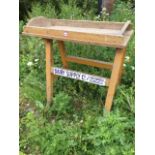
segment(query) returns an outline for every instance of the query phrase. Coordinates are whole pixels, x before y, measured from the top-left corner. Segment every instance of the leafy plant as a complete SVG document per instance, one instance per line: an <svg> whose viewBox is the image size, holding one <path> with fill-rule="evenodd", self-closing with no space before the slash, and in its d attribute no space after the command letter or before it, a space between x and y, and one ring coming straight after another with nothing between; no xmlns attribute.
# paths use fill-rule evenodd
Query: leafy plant
<svg viewBox="0 0 155 155"><path fill-rule="evenodd" d="M71 105L70 103L71 97L66 94L62 92L60 92L60 93L56 95L53 99L52 111L58 112L57 113L58 115L63 114L65 114L69 109L70 111Z"/></svg>

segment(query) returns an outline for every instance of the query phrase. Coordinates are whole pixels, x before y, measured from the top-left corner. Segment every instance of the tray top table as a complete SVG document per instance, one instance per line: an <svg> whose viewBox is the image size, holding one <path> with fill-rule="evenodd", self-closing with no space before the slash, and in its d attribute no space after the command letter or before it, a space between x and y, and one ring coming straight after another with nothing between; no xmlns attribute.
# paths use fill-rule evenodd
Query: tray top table
<svg viewBox="0 0 155 155"><path fill-rule="evenodd" d="M46 52L46 82L47 102L49 105L52 101L54 76L57 75L74 79L80 80L91 83L96 84L103 86L109 86L105 104L105 110L110 111L112 104L113 99L118 82L119 83L122 73L123 63L125 56L126 47L133 32L130 21L124 22L112 22L81 20L52 19L50 19L43 17L37 17L30 20L24 28L22 34L25 35L40 37L45 40ZM116 55L115 53L114 63L112 63L95 60L83 58L71 56L68 56L65 49L64 41L77 42L85 44L89 44L103 46L112 47L116 48ZM72 62L80 64L92 66L94 67L110 69L112 72L110 79L92 75L82 73L75 71L69 70L68 62ZM61 57L63 65L63 68L54 67L53 57L52 44L51 43L53 39L57 40L58 42Z"/></svg>

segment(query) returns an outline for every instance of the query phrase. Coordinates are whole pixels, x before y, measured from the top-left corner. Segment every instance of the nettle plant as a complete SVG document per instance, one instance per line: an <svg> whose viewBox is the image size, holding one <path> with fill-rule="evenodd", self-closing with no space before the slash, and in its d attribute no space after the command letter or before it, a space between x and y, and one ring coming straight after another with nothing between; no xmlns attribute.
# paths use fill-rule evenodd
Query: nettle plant
<svg viewBox="0 0 155 155"><path fill-rule="evenodd" d="M65 114L71 109L72 109L71 105L73 104L70 104L71 99L72 98L63 92L61 92L59 93L55 96L53 100L53 104L51 108L52 111L57 113L58 114L56 115Z"/></svg>
<svg viewBox="0 0 155 155"><path fill-rule="evenodd" d="M20 138L20 150L28 154L32 153L35 154L46 154L48 155L53 154L68 155L72 154L77 155L87 154L89 155L100 154L117 155L115 154L130 155L134 155L134 151L133 132L132 132L134 125L133 121L129 121L127 117L123 117L118 113L107 114L105 113L103 117L99 116L100 117L96 117L89 115L85 115L82 119L76 115L76 120L72 121L73 120L64 120L58 119L60 120L50 122L43 118L42 116L38 117L34 113L30 112L21 120L20 125L20 129L23 133ZM25 130L23 127L24 124Z"/></svg>

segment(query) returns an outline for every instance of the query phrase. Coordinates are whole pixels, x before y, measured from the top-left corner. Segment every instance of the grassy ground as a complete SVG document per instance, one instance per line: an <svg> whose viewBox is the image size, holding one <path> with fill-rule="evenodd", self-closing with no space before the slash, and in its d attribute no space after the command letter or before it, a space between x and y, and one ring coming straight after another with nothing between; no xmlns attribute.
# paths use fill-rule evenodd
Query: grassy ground
<svg viewBox="0 0 155 155"><path fill-rule="evenodd" d="M20 154L45 155L134 155L134 44L134 35L132 38L127 49L127 55L124 64L125 71L124 71L121 83L117 90L113 103L113 108L111 114L104 112L103 106L106 96L107 88L60 77L55 81L54 88L54 96L53 105L49 107L46 107L45 72L45 61L44 44L41 39L22 36L20 35ZM101 17L96 16L95 11L91 9L84 12L84 10L77 5L70 3L67 5L62 3L60 8L62 9L57 14L53 5L41 5L38 3L33 4L32 10L29 14L29 18L42 15L52 18L86 19L97 20L107 20L122 21L131 20L134 28L134 11L131 7L130 3L124 3L118 0L110 17L104 11ZM87 45L82 45L70 43L66 43L68 53L74 55L108 61L113 61L114 49L111 48ZM80 65L70 64L70 68L75 70L82 71L99 75L110 76L110 73L107 71ZM56 42L54 42L54 59L56 67L62 65ZM22 32L22 28L26 21L20 21L20 32Z"/></svg>

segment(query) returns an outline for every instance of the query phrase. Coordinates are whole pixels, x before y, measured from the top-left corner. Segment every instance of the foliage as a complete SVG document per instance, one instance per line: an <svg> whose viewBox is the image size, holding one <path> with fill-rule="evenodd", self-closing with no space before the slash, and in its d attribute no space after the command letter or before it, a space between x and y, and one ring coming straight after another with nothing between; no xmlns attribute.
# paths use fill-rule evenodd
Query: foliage
<svg viewBox="0 0 155 155"><path fill-rule="evenodd" d="M63 10L62 7L64 4L70 6L76 7L80 9L81 10L83 15L87 15L90 12L94 14L97 14L98 10L98 1L96 0L64 0L19 0L19 19L21 20L25 20L28 16L29 18L28 12L30 12L34 10L33 8L36 3L36 2L40 4L42 5L40 6L46 7L48 4L51 8L51 5L54 9L56 14L59 15L62 11ZM135 5L135 0L119 0L119 2L131 3L130 4L133 9Z"/></svg>
<svg viewBox="0 0 155 155"><path fill-rule="evenodd" d="M31 9L31 5L30 3L31 1L30 0L26 1L27 0L19 0L19 18L20 20L24 20L25 17L28 16L28 11L32 10ZM28 4L30 5L27 5Z"/></svg>
<svg viewBox="0 0 155 155"><path fill-rule="evenodd" d="M61 93L57 94L53 100L52 111L57 112L58 115L67 113L68 110L70 110L71 106L70 102L71 98L71 97L66 94L63 93L63 92L59 92Z"/></svg>
<svg viewBox="0 0 155 155"><path fill-rule="evenodd" d="M134 144L133 137L134 121L129 121L127 117L123 117L116 113L110 114L105 114L103 117L99 116L95 117L92 115L86 115L81 119L68 121L66 120L60 119L56 121L54 119L50 122L46 122L48 121L42 117L36 117L33 112L29 112L25 117L21 119L20 126L22 127L19 129L23 130L23 126L25 126L25 130L21 136L20 144L20 148L27 154L32 152L35 154L58 154L62 155L75 154L79 155L86 154L90 155L99 154L103 154L114 155L118 154L127 155L133 155L134 153L133 142Z"/></svg>
<svg viewBox="0 0 155 155"><path fill-rule="evenodd" d="M57 78L54 83L54 97L52 105L48 107L46 106L45 69L45 54L44 43L41 39L22 36L20 35L20 117L20 154L55 155L128 155L134 155L134 71L134 44L135 46L134 35L128 46L124 66L124 70L121 83L117 90L112 111L110 114L105 112L102 108L104 103L107 91L106 87L101 87L94 85L61 77ZM123 2L118 0L111 15L106 15L106 10L103 10L103 14L98 17L94 6L98 4L94 1L85 0L81 1L63 0L59 1L55 0L42 0L41 3L33 1L32 4L32 8L25 20L20 21L19 30L20 34L27 20L36 16L45 16L51 18L87 19L98 20L109 20L122 21L131 20L134 28L134 12L130 2ZM71 55L97 59L107 61L113 61L114 52L113 48L102 47L89 45L82 45L70 43L66 43L66 51ZM70 68L74 70L83 71L92 74L101 75L109 77L111 72L89 67L82 65L70 64ZM62 66L61 60L58 51L57 44L54 40L53 48L54 52L54 59L55 65L59 67Z"/></svg>
<svg viewBox="0 0 155 155"><path fill-rule="evenodd" d="M135 17L134 14L134 9L133 11L132 6L130 2L125 3L121 1L116 1L115 5L114 3L114 8L111 16L111 20L120 21L126 21L130 19L133 24L134 22ZM126 7L123 6L127 5L126 6Z"/></svg>

